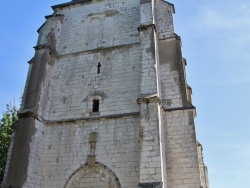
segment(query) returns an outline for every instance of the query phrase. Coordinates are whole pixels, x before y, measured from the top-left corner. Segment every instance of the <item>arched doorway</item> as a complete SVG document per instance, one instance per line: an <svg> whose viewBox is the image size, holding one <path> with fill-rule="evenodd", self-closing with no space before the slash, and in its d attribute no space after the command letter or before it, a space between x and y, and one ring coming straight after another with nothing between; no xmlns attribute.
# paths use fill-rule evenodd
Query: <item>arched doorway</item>
<svg viewBox="0 0 250 188"><path fill-rule="evenodd" d="M73 174L68 180L65 185L64 188L121 188L121 186L118 178L113 171L106 166L98 162L97 162L93 165L89 165L87 164L83 166L74 173Z"/></svg>

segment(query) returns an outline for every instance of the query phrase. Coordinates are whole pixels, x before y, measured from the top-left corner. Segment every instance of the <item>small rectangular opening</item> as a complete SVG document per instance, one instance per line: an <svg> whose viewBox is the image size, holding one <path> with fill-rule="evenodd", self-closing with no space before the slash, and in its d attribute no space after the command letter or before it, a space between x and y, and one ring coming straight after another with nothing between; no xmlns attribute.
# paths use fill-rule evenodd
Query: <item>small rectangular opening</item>
<svg viewBox="0 0 250 188"><path fill-rule="evenodd" d="M99 112L99 100L98 99L94 99L93 102L93 112Z"/></svg>

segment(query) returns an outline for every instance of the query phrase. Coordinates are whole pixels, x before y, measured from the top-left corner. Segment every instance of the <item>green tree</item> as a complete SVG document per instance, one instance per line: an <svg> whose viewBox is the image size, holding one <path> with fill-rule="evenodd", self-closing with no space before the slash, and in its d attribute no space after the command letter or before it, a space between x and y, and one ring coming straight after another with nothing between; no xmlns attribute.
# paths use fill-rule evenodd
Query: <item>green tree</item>
<svg viewBox="0 0 250 188"><path fill-rule="evenodd" d="M4 173L7 157L8 149L10 145L12 133L12 125L18 120L18 116L17 115L18 111L15 105L8 104L5 112L4 111L3 116L0 122L0 183L1 183L3 179Z"/></svg>

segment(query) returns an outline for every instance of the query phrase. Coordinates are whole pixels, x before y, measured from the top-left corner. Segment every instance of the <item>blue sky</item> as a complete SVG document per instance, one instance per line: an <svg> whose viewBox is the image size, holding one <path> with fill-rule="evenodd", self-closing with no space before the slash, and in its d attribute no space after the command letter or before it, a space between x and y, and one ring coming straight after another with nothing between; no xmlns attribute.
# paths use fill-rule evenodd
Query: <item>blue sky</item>
<svg viewBox="0 0 250 188"><path fill-rule="evenodd" d="M183 47L183 55L187 60L187 79L189 84L193 89L193 103L197 108L196 128L198 140L203 144L205 161L208 167L210 184L210 188L231 188L240 187L244 188L249 187L250 181L250 135L250 113L249 109L250 103L250 61L250 0L240 0L236 1L228 0L211 0L207 1L203 0L172 0L171 3L175 4L176 13L174 17L176 34L181 35ZM36 45L37 35L36 30L41 26L44 21L44 16L52 13L50 6L61 3L67 2L62 0L39 1L29 0L21 1L5 1L1 2L0 20L1 24L0 37L0 62L1 66L0 73L0 112L4 111L5 105L14 99L18 105L25 82L28 66L27 62L33 57L34 51L32 47Z"/></svg>

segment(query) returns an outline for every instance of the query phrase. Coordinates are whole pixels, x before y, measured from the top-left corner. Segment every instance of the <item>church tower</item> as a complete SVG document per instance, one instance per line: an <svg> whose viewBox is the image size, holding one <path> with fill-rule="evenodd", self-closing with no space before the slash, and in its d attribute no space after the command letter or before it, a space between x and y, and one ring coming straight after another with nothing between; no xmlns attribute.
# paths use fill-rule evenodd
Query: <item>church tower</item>
<svg viewBox="0 0 250 188"><path fill-rule="evenodd" d="M52 6L54 13L45 17L46 21L38 30L39 36L34 56L29 62L30 66L18 122L14 125L14 132L10 149L3 183L3 187L22 188L171 188L208 188L207 174L202 155L202 146L197 142L195 133L194 118L196 111L192 104L191 95L192 91L186 82L185 68L186 60L182 57L180 37L174 33L173 19L171 15L175 13L173 4L162 0L74 0L67 3Z"/></svg>

